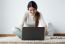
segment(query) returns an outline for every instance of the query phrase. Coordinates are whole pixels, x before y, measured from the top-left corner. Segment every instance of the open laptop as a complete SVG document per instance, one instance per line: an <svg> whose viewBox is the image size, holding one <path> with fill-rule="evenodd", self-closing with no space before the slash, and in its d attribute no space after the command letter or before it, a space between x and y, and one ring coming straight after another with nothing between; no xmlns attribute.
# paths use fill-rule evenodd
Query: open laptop
<svg viewBox="0 0 65 44"><path fill-rule="evenodd" d="M22 32L22 40L44 40L44 37L45 27L36 27L38 28L32 27L23 27Z"/></svg>

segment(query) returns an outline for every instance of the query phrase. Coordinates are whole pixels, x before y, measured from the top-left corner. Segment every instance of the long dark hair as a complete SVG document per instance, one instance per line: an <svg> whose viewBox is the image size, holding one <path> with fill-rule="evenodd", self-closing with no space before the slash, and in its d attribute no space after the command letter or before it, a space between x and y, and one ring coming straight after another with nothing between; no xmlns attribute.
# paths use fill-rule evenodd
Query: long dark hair
<svg viewBox="0 0 65 44"><path fill-rule="evenodd" d="M40 13L38 11L36 12L34 18L35 16L35 27L38 27L40 17ZM36 3L34 1L30 1L28 4L27 8L29 9L29 7L32 7L36 9L37 11L37 7L38 8Z"/></svg>

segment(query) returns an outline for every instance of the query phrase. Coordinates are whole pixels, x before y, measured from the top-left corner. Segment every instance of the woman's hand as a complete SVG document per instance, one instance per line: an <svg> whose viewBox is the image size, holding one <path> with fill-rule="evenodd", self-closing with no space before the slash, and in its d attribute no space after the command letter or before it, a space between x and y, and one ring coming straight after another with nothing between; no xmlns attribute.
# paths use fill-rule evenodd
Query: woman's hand
<svg viewBox="0 0 65 44"><path fill-rule="evenodd" d="M48 35L48 26L46 24L45 29L45 35Z"/></svg>

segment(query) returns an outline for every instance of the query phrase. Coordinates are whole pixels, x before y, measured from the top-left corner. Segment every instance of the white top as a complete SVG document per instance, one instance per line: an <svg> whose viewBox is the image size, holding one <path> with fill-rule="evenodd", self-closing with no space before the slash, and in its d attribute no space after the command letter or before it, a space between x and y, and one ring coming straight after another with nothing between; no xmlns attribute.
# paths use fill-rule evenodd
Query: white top
<svg viewBox="0 0 65 44"><path fill-rule="evenodd" d="M22 30L22 27L34 27L35 25L35 21L34 16L33 16L28 12L26 12L23 19L21 24L16 28L18 28ZM40 13L40 17L38 27L45 27L46 23L44 20L42 15Z"/></svg>

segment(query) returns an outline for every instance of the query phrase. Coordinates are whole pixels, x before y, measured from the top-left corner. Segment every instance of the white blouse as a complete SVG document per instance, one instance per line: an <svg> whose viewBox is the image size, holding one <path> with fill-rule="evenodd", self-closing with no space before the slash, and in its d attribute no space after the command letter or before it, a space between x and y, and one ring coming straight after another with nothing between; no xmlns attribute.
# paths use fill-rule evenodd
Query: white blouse
<svg viewBox="0 0 65 44"><path fill-rule="evenodd" d="M23 27L35 27L35 21L34 16L33 16L28 12L26 12L23 19L21 24L16 28L18 28L22 30ZM43 18L42 14L40 14L40 17L38 27L45 27L46 23Z"/></svg>

